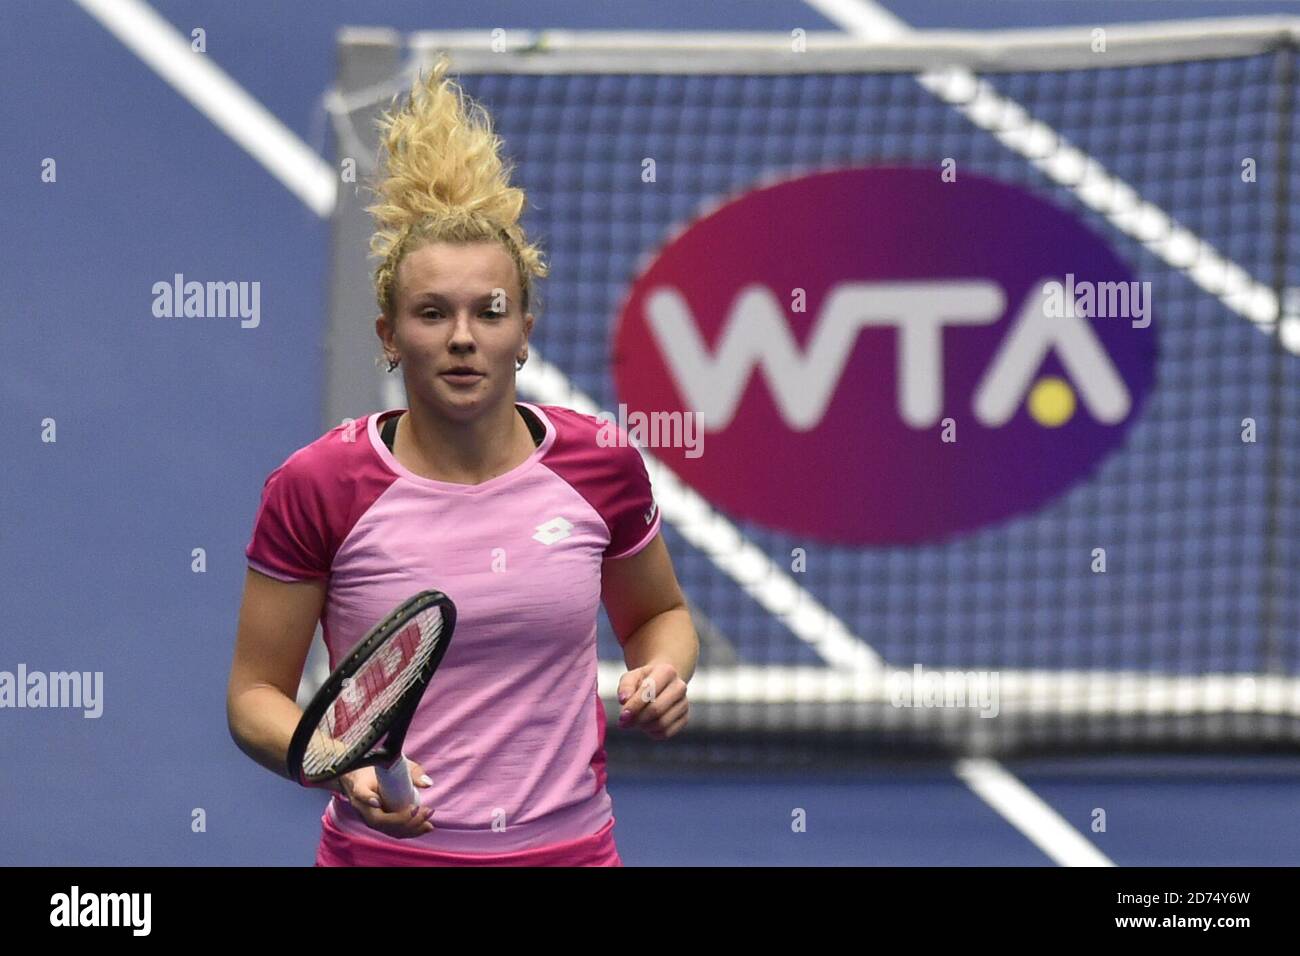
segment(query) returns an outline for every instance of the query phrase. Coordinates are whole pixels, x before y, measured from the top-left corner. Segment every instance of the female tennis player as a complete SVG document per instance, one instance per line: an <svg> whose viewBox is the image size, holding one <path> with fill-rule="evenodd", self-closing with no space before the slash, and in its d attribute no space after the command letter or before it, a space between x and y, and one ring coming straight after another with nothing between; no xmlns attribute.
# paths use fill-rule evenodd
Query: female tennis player
<svg viewBox="0 0 1300 956"><path fill-rule="evenodd" d="M648 476L636 447L598 442L601 420L562 407L516 402L515 374L528 357L533 279L547 274L540 250L527 242L519 221L526 197L510 183L489 116L448 78L446 58L381 123L385 161L374 207L378 333L390 372L400 367L410 408L384 411L337 427L292 455L267 478L246 553L248 568L228 695L228 718L233 739L254 760L287 777L286 753L301 712L294 700L317 620L321 621L332 668L386 614L419 590L435 588L453 598L458 614L454 639L415 714L404 744L419 801L408 813L383 806L372 767L340 777L323 817L317 865L622 865L614 841L612 803L606 788L604 709L597 695L597 611L603 600L629 668L618 683L622 724L660 740L679 734L688 719L686 688L698 658L698 642L663 539Z"/></svg>

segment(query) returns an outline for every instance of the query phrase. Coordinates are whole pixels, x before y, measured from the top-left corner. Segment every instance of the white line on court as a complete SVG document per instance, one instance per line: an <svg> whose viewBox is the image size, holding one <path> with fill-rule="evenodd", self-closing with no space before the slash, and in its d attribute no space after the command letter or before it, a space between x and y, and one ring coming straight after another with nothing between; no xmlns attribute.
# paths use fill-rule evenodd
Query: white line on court
<svg viewBox="0 0 1300 956"><path fill-rule="evenodd" d="M875 41L891 40L914 32L910 25L872 0L805 0L809 5L842 29L860 38Z"/></svg>
<svg viewBox="0 0 1300 956"><path fill-rule="evenodd" d="M954 769L957 775L976 794L1033 842L1036 846L1057 863L1064 866L1112 866L1116 865L1031 790L997 762L982 757L959 760Z"/></svg>
<svg viewBox="0 0 1300 956"><path fill-rule="evenodd" d="M960 760L955 766L955 772L969 788L1058 864L1073 866L1111 866L1115 865L1039 797L997 762L985 758ZM865 39L882 40L898 37L912 32L906 23L871 0L805 0L825 17L847 31ZM917 81L946 101L958 105L951 96L944 96L942 91L951 89L963 80L978 87L984 100L997 99L1003 109L1020 107L996 95L969 71L951 70L936 74L923 74ZM996 118L989 122L987 113L963 110L976 125L998 132L1002 125ZM1003 143L1038 163L1026 150L1026 144L1042 138L1027 137L1018 140L1000 134ZM1048 130L1052 144L1060 141ZM1070 184L1058 175L1052 178ZM1076 190L1086 202L1084 191Z"/></svg>
<svg viewBox="0 0 1300 956"><path fill-rule="evenodd" d="M336 179L331 167L212 61L207 54L193 52L189 41L173 26L141 0L73 0L262 165L323 219L329 216L335 203Z"/></svg>

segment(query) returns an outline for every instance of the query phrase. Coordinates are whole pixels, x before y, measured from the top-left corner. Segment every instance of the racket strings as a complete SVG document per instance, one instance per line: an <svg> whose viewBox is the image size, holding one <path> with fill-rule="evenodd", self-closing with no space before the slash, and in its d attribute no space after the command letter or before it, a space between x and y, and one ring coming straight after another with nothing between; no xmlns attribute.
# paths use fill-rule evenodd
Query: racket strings
<svg viewBox="0 0 1300 956"><path fill-rule="evenodd" d="M421 612L374 651L329 707L307 747L303 760L303 771L309 776L332 773L337 766L356 759L359 750L366 749L375 742L375 730L419 678L421 671L438 646L443 627L442 611L436 606Z"/></svg>
<svg viewBox="0 0 1300 956"><path fill-rule="evenodd" d="M357 750L373 742L374 728L396 704L419 676L420 669L436 645L441 623L431 614L408 625L376 651L327 712L324 731L318 731L309 750L310 760L303 760L309 772L328 771L341 762L355 759ZM391 672L395 650L404 661L394 676Z"/></svg>

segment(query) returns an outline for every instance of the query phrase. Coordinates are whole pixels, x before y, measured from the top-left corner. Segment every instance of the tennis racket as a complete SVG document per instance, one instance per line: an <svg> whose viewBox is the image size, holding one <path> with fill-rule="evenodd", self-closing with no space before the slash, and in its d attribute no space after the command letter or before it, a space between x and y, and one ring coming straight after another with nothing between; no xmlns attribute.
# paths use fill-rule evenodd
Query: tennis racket
<svg viewBox="0 0 1300 956"><path fill-rule="evenodd" d="M456 619L455 604L440 591L426 590L406 600L373 628L331 674L306 707L290 743L287 760L290 777L307 786L323 783L365 766L375 767L384 807L392 813L417 802L402 745L416 707L450 643Z"/></svg>

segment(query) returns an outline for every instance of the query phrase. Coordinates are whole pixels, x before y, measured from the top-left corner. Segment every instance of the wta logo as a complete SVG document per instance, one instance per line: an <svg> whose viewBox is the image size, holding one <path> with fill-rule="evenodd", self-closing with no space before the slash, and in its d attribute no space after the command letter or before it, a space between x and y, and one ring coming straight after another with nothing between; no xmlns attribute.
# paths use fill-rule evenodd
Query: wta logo
<svg viewBox="0 0 1300 956"><path fill-rule="evenodd" d="M680 233L651 261L630 289L615 332L613 369L619 400L646 412L699 412L710 453L694 459L664 451L663 461L724 512L784 532L852 546L936 542L1040 510L1095 473L1124 440L1155 380L1156 340L1148 283L1138 283L1114 251L1078 217L1018 187L969 173L944 183L935 169L880 167L823 172L755 190L721 206Z"/></svg>

